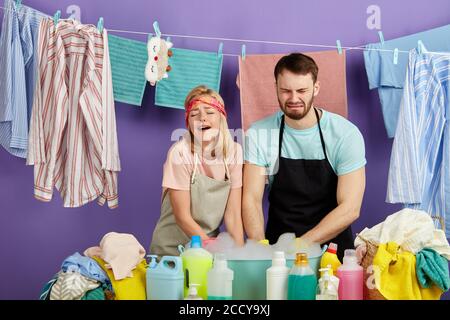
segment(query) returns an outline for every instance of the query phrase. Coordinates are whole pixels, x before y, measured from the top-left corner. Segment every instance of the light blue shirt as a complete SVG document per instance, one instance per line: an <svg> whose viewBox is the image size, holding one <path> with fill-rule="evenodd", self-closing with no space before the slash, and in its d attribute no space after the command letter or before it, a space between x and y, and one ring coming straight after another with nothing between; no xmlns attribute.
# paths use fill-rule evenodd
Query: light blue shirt
<svg viewBox="0 0 450 320"><path fill-rule="evenodd" d="M399 53L398 64L394 65L393 52L384 51L366 50L364 54L365 65L370 89L378 88L385 126L389 137L393 138L396 132L398 115L404 86L406 71L408 63L408 54L404 53ZM417 47L418 40L422 40L426 48L430 51L450 51L450 25L448 25L412 35L387 41L383 45L379 43L366 45L366 49L384 49L393 50L397 48L402 51L407 51Z"/></svg>
<svg viewBox="0 0 450 320"><path fill-rule="evenodd" d="M357 127L342 116L328 112L322 109L323 113L321 117L320 122L326 148L328 159L334 171L338 175L343 175L361 168L366 164L364 140L362 135ZM279 129L283 113L280 111L272 115L256 122L247 130L245 140L244 160L248 162L266 168L266 174L269 175L269 183L273 182L273 176L277 170L275 166L278 157L279 137ZM290 127L285 123L281 155L285 158L294 159L320 160L325 159L321 142L318 125L312 127L304 130L298 130Z"/></svg>
<svg viewBox="0 0 450 320"><path fill-rule="evenodd" d="M445 223L447 237L450 233L450 155L450 130L448 124L450 117L450 86L449 82L450 74L450 55L445 56L439 55L421 54L415 49L410 52L409 64L407 69L403 101L400 108L398 126L393 145L388 179L387 202L405 204L412 208L426 211L434 218L436 227L444 228Z"/></svg>
<svg viewBox="0 0 450 320"><path fill-rule="evenodd" d="M47 16L22 4L17 11L14 0L5 0L5 7L0 40L0 93L0 143L10 154L26 159L28 143L28 128L33 102L34 85L36 77L37 61L37 45L40 20Z"/></svg>

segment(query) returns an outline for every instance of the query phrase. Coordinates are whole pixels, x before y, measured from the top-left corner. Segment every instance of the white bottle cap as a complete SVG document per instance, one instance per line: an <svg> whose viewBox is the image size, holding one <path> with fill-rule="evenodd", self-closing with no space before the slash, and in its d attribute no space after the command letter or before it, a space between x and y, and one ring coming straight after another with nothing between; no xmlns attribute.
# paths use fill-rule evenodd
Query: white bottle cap
<svg viewBox="0 0 450 320"><path fill-rule="evenodd" d="M286 265L286 261L284 252L282 251L276 251L273 253L272 266L284 266Z"/></svg>
<svg viewBox="0 0 450 320"><path fill-rule="evenodd" d="M352 249L347 249L344 251L344 255L343 262L345 265L351 265L358 264L356 254L356 250Z"/></svg>
<svg viewBox="0 0 450 320"><path fill-rule="evenodd" d="M217 253L214 255L214 259L213 268L222 269L227 268L227 262L226 257L224 253Z"/></svg>

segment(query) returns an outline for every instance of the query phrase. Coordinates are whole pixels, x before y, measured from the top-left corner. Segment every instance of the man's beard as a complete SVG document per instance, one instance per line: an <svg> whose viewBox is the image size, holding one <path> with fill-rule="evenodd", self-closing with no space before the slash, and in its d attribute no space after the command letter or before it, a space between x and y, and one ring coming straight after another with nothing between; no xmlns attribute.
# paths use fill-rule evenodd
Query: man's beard
<svg viewBox="0 0 450 320"><path fill-rule="evenodd" d="M279 100L278 100L281 109L288 118L295 120L300 120L306 116L309 112L312 106L314 100L314 96L313 95L306 105L302 99L302 102L295 105L300 105L304 106L303 111L303 112L291 109L286 105L290 104L286 102L283 106Z"/></svg>

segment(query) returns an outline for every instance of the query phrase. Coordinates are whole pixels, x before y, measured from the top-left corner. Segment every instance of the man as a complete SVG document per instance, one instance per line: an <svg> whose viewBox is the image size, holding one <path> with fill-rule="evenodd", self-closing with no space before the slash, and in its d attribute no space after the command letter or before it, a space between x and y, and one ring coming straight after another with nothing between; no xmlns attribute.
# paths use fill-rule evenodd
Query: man
<svg viewBox="0 0 450 320"><path fill-rule="evenodd" d="M338 244L338 256L342 258L345 249L353 248L353 237L350 225L359 217L365 186L365 151L363 138L357 127L343 117L314 106L314 99L319 93L321 84L317 81L318 67L313 59L300 53L293 53L280 59L275 68L274 73L278 100L281 111L254 123L246 133L246 142L243 187L243 218L245 231L249 238L257 240L267 239L274 244L280 235L287 232L293 232L305 242L329 243L333 242ZM262 207L264 188L267 175L269 183L269 210L266 232L264 235L264 217Z"/></svg>

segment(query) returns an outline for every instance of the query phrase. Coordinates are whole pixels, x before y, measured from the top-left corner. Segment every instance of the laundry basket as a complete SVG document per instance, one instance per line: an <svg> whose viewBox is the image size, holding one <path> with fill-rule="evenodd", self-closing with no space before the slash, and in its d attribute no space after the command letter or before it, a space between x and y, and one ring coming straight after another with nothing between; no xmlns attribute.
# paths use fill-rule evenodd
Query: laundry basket
<svg viewBox="0 0 450 320"><path fill-rule="evenodd" d="M375 282L373 280L374 272L372 268L370 268L373 264L373 260L376 254L378 249L378 245L377 245L371 241L360 238L365 242L366 248L366 253L362 259L361 264L364 270L364 300L386 300L385 298L379 291L375 286Z"/></svg>

